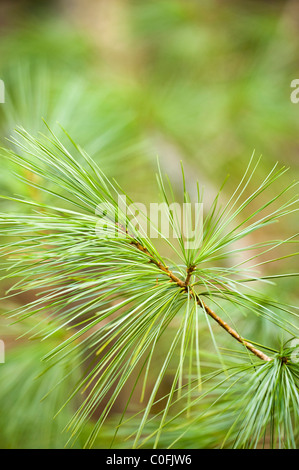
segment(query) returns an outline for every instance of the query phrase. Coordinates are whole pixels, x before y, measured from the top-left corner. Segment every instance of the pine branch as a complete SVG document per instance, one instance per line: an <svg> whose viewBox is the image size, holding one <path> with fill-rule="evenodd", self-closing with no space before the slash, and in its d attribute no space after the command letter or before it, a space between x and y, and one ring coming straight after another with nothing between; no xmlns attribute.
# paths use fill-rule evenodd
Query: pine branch
<svg viewBox="0 0 299 470"><path fill-rule="evenodd" d="M250 351L262 360L265 361L270 361L273 359L268 356L256 348L250 343L244 339L232 328L224 321L212 310L195 294L196 295L197 303L202 306L207 314L211 317L224 329L233 337L239 342L242 344Z"/></svg>
<svg viewBox="0 0 299 470"><path fill-rule="evenodd" d="M7 292L11 297L21 291L35 293L38 287L42 293L25 306L16 307L8 313L18 321L36 316L36 321L30 331L33 337L47 339L59 332L73 331L45 356L45 360L57 362L73 354L81 364L88 364L67 402L74 399L78 393L86 392L86 397L78 407L70 423L73 436L78 436L108 394L108 400L89 435L86 445L92 446L119 395L135 372L144 373L142 388L143 400L158 345L163 347L162 337L170 330L169 326L175 319L176 325L165 351L161 356L162 364L156 374L136 435L134 446L138 444L148 423L162 383L172 364L176 366L171 372L172 384L157 432L156 445L173 403L184 397L185 377L188 382L185 396L187 400L186 411L191 411L193 379L197 390L202 384L201 355L208 352L200 350L199 307L247 350L237 353L244 358L249 351L262 361L257 366L273 368L276 363L274 351L256 343L251 344L214 312L203 300L209 299L221 308L227 301L231 307L244 309L252 315L257 316L294 335L299 331L293 319L298 316L292 307L267 297L260 287L264 283L271 284L273 279L287 277L296 273L262 276L254 269L265 263L280 260L282 256L244 267L244 262L233 264L231 255L238 252L235 243L262 228L295 211L298 200L293 196L285 201L284 195L294 187L293 183L271 197L263 199L264 203L257 206L251 203L280 177L287 170L274 168L248 197L244 198L246 188L255 171L251 159L242 180L224 208L218 206L218 195L209 211L204 215L202 243L194 249L186 248L184 241L185 235L171 211L171 204L175 202L174 193L169 183L169 198L159 169L158 182L167 210L166 216L178 240L174 245L167 236L161 236L182 264L176 265L176 260L169 261L174 268L168 266L145 231L137 229L127 214L131 214L129 205L119 212L119 195L125 193L111 182L91 158L73 142L74 155L52 134L50 138L35 139L23 130L19 130L20 138L14 141L20 152L9 151L5 153L21 170L25 169L39 176L40 180L27 182L30 186L43 191L50 198L44 203L10 197L6 199L34 210L0 215L3 261L7 270L2 279L17 279ZM243 253L249 253L247 262L294 241L295 235L285 240L269 240L241 248ZM226 367L211 328L210 332L217 352L217 369L221 361L221 374ZM97 226L101 216L97 211L100 204L105 210L105 228ZM184 202L190 201L184 179ZM149 217L150 228L157 229L156 222ZM271 352L269 357L256 347ZM202 195L198 192L198 203L202 203ZM49 329L43 323L49 319ZM54 203L58 198L63 206ZM254 288L259 280L259 289ZM245 365L246 369L255 364Z"/></svg>
<svg viewBox="0 0 299 470"><path fill-rule="evenodd" d="M192 266L187 267L187 275L185 281L186 288L188 286L192 275L196 268L196 266L194 265L190 265Z"/></svg>
<svg viewBox="0 0 299 470"><path fill-rule="evenodd" d="M187 275L185 281L183 281L176 276L168 267L163 265L160 261L156 260L152 254L143 246L136 240L130 242L139 250L146 254L150 258L150 262L154 264L162 271L170 277L171 281L175 283L187 293L196 300L197 304L204 309L207 314L214 320L228 333L239 342L245 346L248 350L259 358L264 361L271 361L272 359L261 351L254 347L251 343L247 341L243 338L231 327L214 312L211 308L206 305L196 292L189 290L189 283L192 273L195 269L195 266L192 266L187 269Z"/></svg>

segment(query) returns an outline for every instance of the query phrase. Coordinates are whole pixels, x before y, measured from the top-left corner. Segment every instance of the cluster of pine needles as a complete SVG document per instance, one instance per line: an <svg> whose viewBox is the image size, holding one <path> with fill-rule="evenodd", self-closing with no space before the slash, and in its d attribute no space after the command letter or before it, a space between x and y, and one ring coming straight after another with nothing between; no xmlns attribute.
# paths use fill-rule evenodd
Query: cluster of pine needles
<svg viewBox="0 0 299 470"><path fill-rule="evenodd" d="M277 294L283 279L294 277L296 273L272 273L269 266L294 255L295 234L286 239L264 240L255 233L286 217L298 209L293 182L283 188L280 182L287 169L276 166L258 183L255 172L260 160L252 157L240 182L228 200L222 203L222 187L209 208L205 208L203 191L198 184L196 202L204 204L203 237L200 247L187 247L178 221L171 210L175 197L171 184L158 167L157 181L162 200L166 204L168 221L176 236L174 242L161 233L157 244L134 223L126 211L119 215L118 195L126 195L127 205L134 203L115 181L109 180L95 162L66 133L68 144L63 143L52 132L35 138L20 127L9 149L2 149L3 158L9 159L19 178L43 196L31 200L16 196L3 196L7 203L17 208L11 213L0 213L1 233L2 279L10 284L5 299L13 298L23 292L32 293L35 299L6 313L12 322L30 324L26 331L31 340L48 342L51 346L43 358L46 372L64 366L65 374L52 387L67 389L63 408L74 402L75 411L66 424L69 445L73 444L87 427L86 447L94 447L116 402L129 384L129 395L111 437L111 445L118 442L117 435L125 436L127 445L156 447L197 446L199 441L208 447L262 447L294 448L298 443L298 390L299 368L296 348L298 333L298 314L295 308L268 294L272 287ZM287 339L281 347L259 344L252 338L245 338L240 326L257 322L271 324L275 332ZM106 226L102 233L97 229L99 204L105 208ZM182 168L182 202L191 202ZM142 407L131 406L137 393ZM204 329L210 332L210 347L203 335ZM161 244L166 245L167 257L161 255ZM221 348L222 337L232 348ZM49 390L46 400L55 392ZM149 225L157 228L148 217Z"/></svg>

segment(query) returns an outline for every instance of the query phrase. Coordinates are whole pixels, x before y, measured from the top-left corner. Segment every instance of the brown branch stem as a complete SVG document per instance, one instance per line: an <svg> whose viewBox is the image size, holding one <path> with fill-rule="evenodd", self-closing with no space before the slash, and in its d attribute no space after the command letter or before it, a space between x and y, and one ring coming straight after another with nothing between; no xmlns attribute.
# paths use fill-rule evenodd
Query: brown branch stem
<svg viewBox="0 0 299 470"><path fill-rule="evenodd" d="M196 268L196 266L192 265L187 268L187 275L185 281L185 286L187 287L189 284L192 274Z"/></svg>
<svg viewBox="0 0 299 470"><path fill-rule="evenodd" d="M135 239L130 242L133 245L139 250L144 253L150 258L150 262L154 264L171 279L171 281L175 283L187 293L194 298L199 306L204 309L207 314L214 320L228 333L240 343L244 345L248 350L259 358L264 361L270 361L273 359L268 356L261 351L256 348L249 342L244 339L232 328L223 320L209 307L204 303L197 293L189 289L189 282L192 274L195 269L195 266L190 266L187 270L187 275L185 281L184 281L179 278L166 266L159 261L155 259L153 255L141 244Z"/></svg>
<svg viewBox="0 0 299 470"><path fill-rule="evenodd" d="M268 356L256 348L249 342L245 340L232 328L223 320L212 310L199 298L197 294L195 294L196 296L197 303L202 306L206 313L211 317L224 329L233 337L239 342L242 344L250 351L258 357L264 361L271 361L272 359Z"/></svg>

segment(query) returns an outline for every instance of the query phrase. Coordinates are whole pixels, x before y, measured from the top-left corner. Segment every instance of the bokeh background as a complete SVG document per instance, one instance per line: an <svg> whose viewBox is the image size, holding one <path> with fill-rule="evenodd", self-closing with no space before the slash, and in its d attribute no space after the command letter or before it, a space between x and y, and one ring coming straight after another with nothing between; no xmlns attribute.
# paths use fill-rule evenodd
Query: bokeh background
<svg viewBox="0 0 299 470"><path fill-rule="evenodd" d="M255 178L262 177L277 161L292 168L284 178L286 183L298 176L299 148L299 105L291 102L291 81L299 77L298 61L299 41L299 3L295 0L286 1L156 0L78 0L34 1L0 0L0 77L5 83L5 103L0 105L0 135L2 146L11 145L5 141L19 124L31 132L46 131L42 118L59 134L61 125L97 161L108 176L115 177L133 199L142 202L157 201L156 170L156 156L160 158L161 167L170 177L178 194L182 191L180 161L184 163L186 178L192 191L198 179L205 188L205 203L209 205L228 173L230 178L224 189L223 198L227 197L239 181L253 151L263 157ZM56 420L51 418L68 395L75 377L54 390L45 400L40 400L66 372L63 368L55 368L38 378L45 367L40 359L61 338L51 338L53 344L30 341L24 334L31 324L12 325L3 318L0 322L0 336L6 343L6 363L0 366L0 447L63 447L67 439L61 431L72 414L72 406L66 407ZM5 159L1 159L0 176L0 193L5 195L21 194L42 200L47 196L33 191L15 178ZM243 328L248 337L256 334L258 340L273 344L279 339L272 326L262 324L261 318L248 324L245 318ZM97 447L105 447L109 441L114 418L121 410L129 394L128 384L97 442ZM276 229L271 228L263 237L283 238L291 235L299 224L294 216ZM186 438L185 447L216 446L218 437L213 429L211 438L196 433ZM280 291L280 298L295 303L297 299L295 282L288 280ZM14 299L1 300L1 312L7 312L18 303L25 304L30 298L24 294ZM211 339L203 328L203 348L211 347ZM296 270L295 261L287 260L281 264L288 270ZM10 288L7 280L0 282L2 296ZM226 339L220 331L221 342L224 346ZM3 202L4 210L14 205Z"/></svg>

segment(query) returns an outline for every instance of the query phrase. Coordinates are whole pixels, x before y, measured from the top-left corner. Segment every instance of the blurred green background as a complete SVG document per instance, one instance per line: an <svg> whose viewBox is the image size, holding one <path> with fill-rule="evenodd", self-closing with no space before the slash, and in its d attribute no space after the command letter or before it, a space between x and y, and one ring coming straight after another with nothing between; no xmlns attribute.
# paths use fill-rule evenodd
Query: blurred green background
<svg viewBox="0 0 299 470"><path fill-rule="evenodd" d="M179 194L181 190L180 160L184 163L187 181L192 189L198 179L204 186L207 206L211 202L228 173L231 177L223 192L226 198L239 181L253 151L264 156L256 177L261 177L278 161L292 169L285 177L286 182L298 177L299 147L299 105L291 102L291 81L299 77L298 62L299 40L299 3L295 1L266 1L126 0L87 0L33 1L2 0L0 4L0 78L5 82L5 103L0 105L0 134L2 145L9 145L6 141L18 124L32 132L45 131L42 117L57 133L61 133L59 123L97 161L108 176L115 177L133 199L143 202L157 201L157 189L155 178L157 154L163 171L167 172ZM58 378L66 374L62 366L36 379L44 367L40 359L52 345L30 342L26 337L16 340L30 325L9 325L9 321L0 320L0 336L6 343L6 363L0 366L0 447L63 447L67 439L61 431L73 412L70 405L53 421L52 417L66 397L77 373L70 371L68 382L40 401ZM24 194L39 200L46 197L33 191L15 178L6 161L1 159L0 190L2 194ZM276 343L277 339L271 325L261 325L262 319L251 324L244 322L245 335L257 335L257 340ZM291 236L299 222L294 218L262 235L280 238ZM193 435L185 443L186 447L215 446L217 441L212 430L212 437ZM279 298L296 302L296 286L294 281L287 281ZM6 312L17 303L26 303L29 299L21 295L14 299L1 300L1 311ZM109 420L96 445L105 448L111 434ZM210 337L203 334L203 348L212 347ZM7 281L0 283L2 296L9 287ZM286 270L296 269L294 261L286 261ZM231 343L224 338L221 331L219 336L223 345ZM125 398L114 411L115 415L120 412ZM4 210L8 208L7 202L2 203Z"/></svg>

